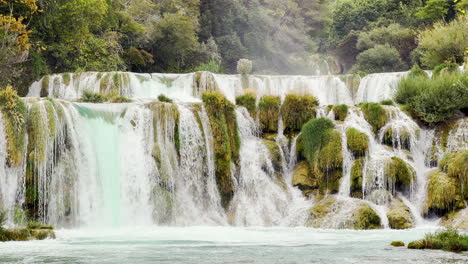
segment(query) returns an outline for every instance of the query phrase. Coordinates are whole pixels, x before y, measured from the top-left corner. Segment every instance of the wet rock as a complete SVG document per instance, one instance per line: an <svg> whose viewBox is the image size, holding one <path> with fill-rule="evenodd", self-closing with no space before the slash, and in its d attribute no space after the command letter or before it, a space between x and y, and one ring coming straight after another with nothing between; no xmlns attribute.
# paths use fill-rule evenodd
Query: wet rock
<svg viewBox="0 0 468 264"><path fill-rule="evenodd" d="M389 222L390 227L393 229L406 229L414 227L414 218L410 211L410 209L399 199L395 199L391 204L388 212L387 215Z"/></svg>

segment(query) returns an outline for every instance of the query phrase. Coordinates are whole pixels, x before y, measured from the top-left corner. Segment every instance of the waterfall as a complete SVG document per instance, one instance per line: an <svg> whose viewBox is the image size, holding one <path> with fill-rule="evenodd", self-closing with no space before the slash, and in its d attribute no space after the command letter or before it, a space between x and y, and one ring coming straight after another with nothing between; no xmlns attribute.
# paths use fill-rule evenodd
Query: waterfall
<svg viewBox="0 0 468 264"><path fill-rule="evenodd" d="M408 74L405 72L398 72L396 73L380 73L370 74L364 77L361 81L355 99L355 103L370 102L379 102L383 100L392 99L394 94L396 91L399 80Z"/></svg>

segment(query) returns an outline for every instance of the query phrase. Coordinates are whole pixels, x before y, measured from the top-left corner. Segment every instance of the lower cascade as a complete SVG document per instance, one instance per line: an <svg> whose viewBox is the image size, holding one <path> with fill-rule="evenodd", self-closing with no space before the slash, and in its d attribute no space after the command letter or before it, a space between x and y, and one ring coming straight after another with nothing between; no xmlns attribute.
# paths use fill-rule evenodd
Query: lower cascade
<svg viewBox="0 0 468 264"><path fill-rule="evenodd" d="M22 216L59 227L72 228L82 227L169 226L302 226L321 228L348 229L411 228L417 226L438 224L440 217L452 212L453 218L444 217L440 224L466 228L466 193L462 187L467 185L450 166L466 153L468 138L468 118L460 117L449 126L424 127L414 121L398 107L366 102L355 106L349 94L342 98L333 92L307 91L306 78L293 77L289 82L302 89L278 89L288 79L259 77L250 79L251 91L233 92L231 78L237 82L237 77L221 76L201 77L199 94L192 94L193 79L200 73L193 73L188 80L164 75L132 76L120 82L128 84L127 92L152 93L148 98L126 103L98 104L80 102L76 100L27 97L20 100L27 109L18 126L13 126L11 114L0 112L0 209L6 211L9 225L14 226ZM150 86L137 90L131 90L137 76L141 83L170 78L181 95L195 100L157 101ZM74 98L99 77L95 73L73 77L75 90L49 86L48 91L64 98L69 91ZM383 99L364 89L357 92L357 102ZM372 75L365 83L386 82ZM30 96L39 93L37 82L32 86ZM321 77L325 82L338 82L335 77ZM210 79L218 84L210 88L206 83ZM401 74L393 74L390 79L398 78ZM330 102L344 105L327 106Z"/></svg>

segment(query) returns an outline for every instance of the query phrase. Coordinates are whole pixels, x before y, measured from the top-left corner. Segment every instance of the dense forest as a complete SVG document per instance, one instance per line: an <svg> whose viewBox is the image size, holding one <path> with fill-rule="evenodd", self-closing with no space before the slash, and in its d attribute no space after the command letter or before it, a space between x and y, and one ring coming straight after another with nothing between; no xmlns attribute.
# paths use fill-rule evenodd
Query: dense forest
<svg viewBox="0 0 468 264"><path fill-rule="evenodd" d="M424 68L432 68L442 63L451 62L462 64L468 41L467 20L464 16L468 5L468 0L218 0L0 0L0 88L10 83L22 94L30 83L45 74L64 72L97 71L170 72L185 72L203 70L221 73L235 73L238 59L245 58L252 60L254 72L268 74L316 74L326 63L333 73L398 71L410 69L415 63Z"/></svg>

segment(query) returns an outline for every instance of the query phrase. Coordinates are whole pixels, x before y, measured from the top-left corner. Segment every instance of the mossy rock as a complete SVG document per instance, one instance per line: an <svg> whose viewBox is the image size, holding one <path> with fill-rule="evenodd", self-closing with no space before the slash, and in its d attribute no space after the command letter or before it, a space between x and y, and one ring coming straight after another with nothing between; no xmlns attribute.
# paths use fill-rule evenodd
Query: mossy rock
<svg viewBox="0 0 468 264"><path fill-rule="evenodd" d="M370 125L372 126L373 130L373 131L376 135L380 129L387 123L387 117L385 109L379 104L377 103L364 103L359 105L363 113L365 118Z"/></svg>
<svg viewBox="0 0 468 264"><path fill-rule="evenodd" d="M411 242L408 244L408 248L411 249L425 249L425 244L424 240L419 240Z"/></svg>
<svg viewBox="0 0 468 264"><path fill-rule="evenodd" d="M279 97L275 96L265 96L260 99L258 110L261 130L265 133L278 133L278 123L280 112L281 101Z"/></svg>
<svg viewBox="0 0 468 264"><path fill-rule="evenodd" d="M392 241L390 245L396 247L404 247L405 245L405 243L401 241Z"/></svg>
<svg viewBox="0 0 468 264"><path fill-rule="evenodd" d="M411 166L401 159L396 157L392 157L390 161L385 165L385 169L386 177L392 181L395 185L396 190L403 191L407 188L409 188L411 184L415 181L416 177L416 172Z"/></svg>
<svg viewBox="0 0 468 264"><path fill-rule="evenodd" d="M37 229L19 228L15 228L13 229L1 229L0 232L0 241L26 241L35 240L54 239L56 238L55 233L53 230L47 229Z"/></svg>
<svg viewBox="0 0 468 264"><path fill-rule="evenodd" d="M263 140L263 144L265 145L269 152L273 167L274 167L275 171L279 171L278 172L282 170L282 159L279 147L275 141L267 140Z"/></svg>
<svg viewBox="0 0 468 264"><path fill-rule="evenodd" d="M387 217L389 221L389 224L392 229L404 229L413 228L414 226L414 218L410 211L410 210L400 199L396 199L391 203L389 211L387 213Z"/></svg>
<svg viewBox="0 0 468 264"><path fill-rule="evenodd" d="M359 158L353 162L353 165L351 169L351 188L350 193L351 191L351 196L357 198L362 198L362 191L363 169L365 161L364 158Z"/></svg>
<svg viewBox="0 0 468 264"><path fill-rule="evenodd" d="M292 182L293 186L297 186L300 190L304 192L308 190L318 189L319 183L318 185L317 179L312 178L310 174L310 171L308 163L306 161L302 161L298 163L294 169Z"/></svg>
<svg viewBox="0 0 468 264"><path fill-rule="evenodd" d="M286 97L281 108L281 112L283 119L285 132L300 131L305 123L311 119L315 118L316 114L316 109L315 109L318 105L318 100L314 96L310 95L300 95L290 94L286 96Z"/></svg>
<svg viewBox="0 0 468 264"><path fill-rule="evenodd" d="M263 133L262 136L263 139L271 141L276 141L276 139L278 135L279 134L273 133Z"/></svg>
<svg viewBox="0 0 468 264"><path fill-rule="evenodd" d="M239 137L235 111L235 106L231 103L219 92L205 92L202 96L210 122L214 140L214 148L216 171L216 180L219 191L221 195L222 207L227 208L234 194L234 187L231 175L231 166L238 162L240 146L240 137Z"/></svg>
<svg viewBox="0 0 468 264"><path fill-rule="evenodd" d="M410 132L405 129L398 131L399 137L399 142L397 142L396 135L392 128L388 128L384 133L382 141L382 143L391 147L398 147L398 143L402 149L405 149L410 150L411 148L411 136Z"/></svg>
<svg viewBox="0 0 468 264"><path fill-rule="evenodd" d="M335 117L335 120L340 121L344 121L346 118L348 114L348 106L344 104L342 104L340 105L334 106L333 109Z"/></svg>
<svg viewBox="0 0 468 264"><path fill-rule="evenodd" d="M468 150L458 152L445 155L439 164L439 168L446 173L449 177L457 179L459 185L459 189L460 193L464 199L468 199Z"/></svg>
<svg viewBox="0 0 468 264"><path fill-rule="evenodd" d="M56 237L55 233L53 230L47 229L32 229L34 230L30 230L31 238L34 240L55 239Z"/></svg>
<svg viewBox="0 0 468 264"><path fill-rule="evenodd" d="M463 202L460 195L459 190L458 182L456 178L449 177L447 174L440 170L436 170L430 174L429 178L427 199L426 212L433 213L442 216L456 209L458 204Z"/></svg>
<svg viewBox="0 0 468 264"><path fill-rule="evenodd" d="M365 156L368 151L369 138L366 134L354 128L349 128L346 130L347 144L349 149L353 154L354 157L358 157Z"/></svg>
<svg viewBox="0 0 468 264"><path fill-rule="evenodd" d="M236 105L242 106L246 108L252 117L255 118L257 113L256 106L256 95L253 93L244 93L246 94L236 97Z"/></svg>
<svg viewBox="0 0 468 264"><path fill-rule="evenodd" d="M356 211L354 226L355 229L361 230L378 229L382 228L381 224L381 220L377 213L368 205L366 204L362 204Z"/></svg>
<svg viewBox="0 0 468 264"><path fill-rule="evenodd" d="M454 228L459 229L468 230L468 208L466 208L461 210L448 213L447 215L442 218L441 225L448 228Z"/></svg>
<svg viewBox="0 0 468 264"><path fill-rule="evenodd" d="M334 198L330 196L329 198L324 199L316 205L309 210L309 213L315 217L318 218L322 218L324 217L331 212L332 208L330 207L338 201Z"/></svg>

